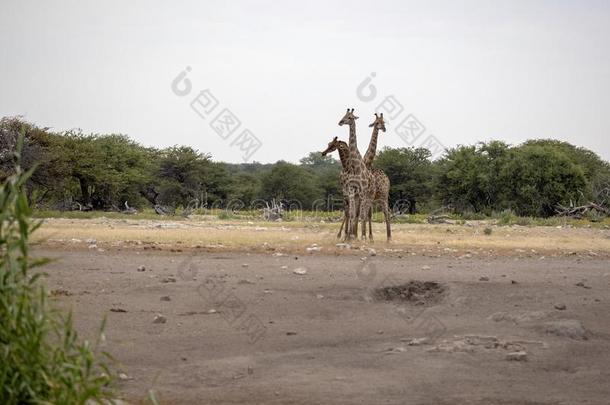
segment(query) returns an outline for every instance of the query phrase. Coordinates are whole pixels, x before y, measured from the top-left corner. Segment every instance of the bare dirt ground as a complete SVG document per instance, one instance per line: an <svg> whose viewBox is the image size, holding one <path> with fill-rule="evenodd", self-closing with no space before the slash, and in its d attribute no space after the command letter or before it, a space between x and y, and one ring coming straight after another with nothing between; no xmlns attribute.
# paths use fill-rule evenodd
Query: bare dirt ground
<svg viewBox="0 0 610 405"><path fill-rule="evenodd" d="M146 403L147 390L153 390L163 404L608 404L610 396L610 254L608 230L497 228L488 240L468 227L430 227L414 225L394 228L397 242L358 249L334 246L333 229L291 230L274 239L266 231L240 230L242 238L252 237L251 243L224 249L232 242L216 231L196 237L155 226L150 233L120 240L117 223L97 225L88 222L76 233L51 222L40 230L46 241L36 248L36 254L57 259L46 268L54 303L74 311L77 329L85 336L94 336L103 317L107 317L105 349L114 356L123 375L119 385L120 396L131 403ZM307 241L306 246L282 243L296 234ZM408 246L411 230L425 242ZM315 240L321 241L319 247L308 245Z"/></svg>

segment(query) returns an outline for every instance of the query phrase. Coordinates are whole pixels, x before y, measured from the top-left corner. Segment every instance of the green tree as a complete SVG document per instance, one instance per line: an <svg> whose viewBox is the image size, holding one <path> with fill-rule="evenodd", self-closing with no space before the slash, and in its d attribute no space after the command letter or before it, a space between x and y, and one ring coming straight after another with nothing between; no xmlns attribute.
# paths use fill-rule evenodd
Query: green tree
<svg viewBox="0 0 610 405"><path fill-rule="evenodd" d="M311 209L315 200L323 199L323 195L319 187L313 174L309 171L299 166L281 161L275 164L273 168L262 176L261 197L266 200L270 200L273 198L283 201L296 202L304 209Z"/></svg>
<svg viewBox="0 0 610 405"><path fill-rule="evenodd" d="M513 148L506 163L502 168L499 179L504 190L503 195L504 202L519 215L547 217L553 215L558 204L566 205L571 201L575 201L579 198L581 191L585 189L587 183L583 168L573 163L563 152L549 145L524 145L517 148Z"/></svg>
<svg viewBox="0 0 610 405"><path fill-rule="evenodd" d="M432 193L433 166L430 160L431 154L429 150L424 148L391 148L387 147L379 152L374 162L374 166L379 168L385 172L389 179L391 184L390 193L390 205L394 204L400 201L408 203L409 213L416 213L418 205L430 200Z"/></svg>

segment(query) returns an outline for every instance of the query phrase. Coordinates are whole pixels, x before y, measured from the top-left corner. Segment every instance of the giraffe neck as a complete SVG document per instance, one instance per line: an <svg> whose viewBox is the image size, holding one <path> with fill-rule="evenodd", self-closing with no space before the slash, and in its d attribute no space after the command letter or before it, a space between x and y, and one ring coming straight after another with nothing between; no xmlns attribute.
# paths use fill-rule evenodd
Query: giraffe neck
<svg viewBox="0 0 610 405"><path fill-rule="evenodd" d="M380 131L375 124L374 127L369 145L366 153L363 159L366 167L370 168L372 164L376 154L376 150L378 138L378 131Z"/></svg>
<svg viewBox="0 0 610 405"><path fill-rule="evenodd" d="M340 141L339 140L337 149L338 151L341 164L344 171L348 170L349 160L349 148L346 142Z"/></svg>
<svg viewBox="0 0 610 405"><path fill-rule="evenodd" d="M353 173L359 173L360 172L358 161L363 159L362 158L359 151L357 146L356 127L355 120L352 119L349 125L349 153L350 167Z"/></svg>

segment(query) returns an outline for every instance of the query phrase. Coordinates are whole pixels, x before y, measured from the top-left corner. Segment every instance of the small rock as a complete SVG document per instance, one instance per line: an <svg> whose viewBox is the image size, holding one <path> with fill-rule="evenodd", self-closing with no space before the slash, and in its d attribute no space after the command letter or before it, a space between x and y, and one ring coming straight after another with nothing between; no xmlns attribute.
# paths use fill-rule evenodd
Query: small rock
<svg viewBox="0 0 610 405"><path fill-rule="evenodd" d="M506 360L511 361L527 361L527 353L524 351L518 351L514 352L511 352L506 355Z"/></svg>
<svg viewBox="0 0 610 405"><path fill-rule="evenodd" d="M282 268L281 269L285 270L288 269L288 266L284 265L280 267Z"/></svg>
<svg viewBox="0 0 610 405"><path fill-rule="evenodd" d="M97 249L97 245L96 244L92 244L87 247L90 249Z"/></svg>
<svg viewBox="0 0 610 405"><path fill-rule="evenodd" d="M304 268L303 268L300 267L293 270L293 273L299 275L303 275L307 274L307 270Z"/></svg>
<svg viewBox="0 0 610 405"><path fill-rule="evenodd" d="M322 250L322 248L321 247L314 244L310 247L308 247L307 246L306 251L310 253L313 252L317 252Z"/></svg>
<svg viewBox="0 0 610 405"><path fill-rule="evenodd" d="M371 248L370 250L369 248L369 256L376 256L377 254L376 250Z"/></svg>
<svg viewBox="0 0 610 405"><path fill-rule="evenodd" d="M584 284L584 282L579 282L574 285L581 287L582 287L586 289L591 289L591 287Z"/></svg>
<svg viewBox="0 0 610 405"><path fill-rule="evenodd" d="M479 281L489 281L489 277L485 276L483 276L479 278Z"/></svg>
<svg viewBox="0 0 610 405"><path fill-rule="evenodd" d="M157 314L154 319L153 322L155 324L163 324L167 322L167 318L160 314Z"/></svg>
<svg viewBox="0 0 610 405"><path fill-rule="evenodd" d="M582 325L579 320L558 320L560 321L547 322L545 325L545 331L546 333L561 337L565 337L577 340L587 340L587 332Z"/></svg>
<svg viewBox="0 0 610 405"><path fill-rule="evenodd" d="M91 244L95 244L97 243L96 239L91 238L89 239L88 240L87 238L86 243Z"/></svg>
<svg viewBox="0 0 610 405"><path fill-rule="evenodd" d="M111 312L122 313L126 313L127 311L127 310L120 308L111 308L110 310Z"/></svg>
<svg viewBox="0 0 610 405"><path fill-rule="evenodd" d="M146 271L146 267L143 265L142 265L138 267L137 270L138 272L142 272Z"/></svg>
<svg viewBox="0 0 610 405"><path fill-rule="evenodd" d="M322 299L325 297L321 294L317 294L316 297L318 299Z"/></svg>
<svg viewBox="0 0 610 405"><path fill-rule="evenodd" d="M429 344L430 340L428 337L423 337L421 338L415 338L407 339L406 341L409 346L417 346Z"/></svg>
<svg viewBox="0 0 610 405"><path fill-rule="evenodd" d="M208 314L213 314L217 313L217 310L213 309L211 309L205 312Z"/></svg>
<svg viewBox="0 0 610 405"><path fill-rule="evenodd" d="M511 284L518 284L518 282L514 280L511 280Z"/></svg>
<svg viewBox="0 0 610 405"><path fill-rule="evenodd" d="M171 298L168 296L162 296L161 298L160 296L160 301L171 301Z"/></svg>
<svg viewBox="0 0 610 405"><path fill-rule="evenodd" d="M133 380L133 377L131 377L124 373L119 373L118 376L119 379L124 381Z"/></svg>
<svg viewBox="0 0 610 405"><path fill-rule="evenodd" d="M425 265L420 268L423 270L430 270L431 268L430 266L426 265Z"/></svg>
<svg viewBox="0 0 610 405"><path fill-rule="evenodd" d="M242 267L245 268L249 267L249 264L245 263L244 264L243 262Z"/></svg>
<svg viewBox="0 0 610 405"><path fill-rule="evenodd" d="M176 282L176 278L172 276L169 276L164 278L160 281L163 283L172 283Z"/></svg>
<svg viewBox="0 0 610 405"><path fill-rule="evenodd" d="M558 303L554 305L554 308L558 310L564 310L566 309L566 305L562 303Z"/></svg>
<svg viewBox="0 0 610 405"><path fill-rule="evenodd" d="M292 336L297 335L297 332L296 332L288 331L290 332L286 332L287 337L288 336Z"/></svg>
<svg viewBox="0 0 610 405"><path fill-rule="evenodd" d="M242 279L238 281L238 284L255 284L255 282L247 279Z"/></svg>
<svg viewBox="0 0 610 405"><path fill-rule="evenodd" d="M336 246L337 248L344 249L350 249L351 247L351 245L347 243L337 243Z"/></svg>

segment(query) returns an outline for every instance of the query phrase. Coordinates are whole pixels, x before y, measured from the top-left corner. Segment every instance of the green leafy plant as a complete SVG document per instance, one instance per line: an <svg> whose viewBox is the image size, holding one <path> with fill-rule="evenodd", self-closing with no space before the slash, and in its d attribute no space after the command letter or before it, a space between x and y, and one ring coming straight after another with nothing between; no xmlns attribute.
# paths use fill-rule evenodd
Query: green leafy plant
<svg viewBox="0 0 610 405"><path fill-rule="evenodd" d="M42 223L31 219L31 212L25 192L25 183L32 174L33 168L24 173L17 163L13 174L7 177L0 187L0 403L5 405L20 404L73 404L100 403L110 395L109 386L113 379L107 365L97 359L97 342L93 345L87 340L80 340L73 326L71 314L65 315L50 307L46 288L40 279L43 273L31 270L48 262L44 259L34 259L30 257L29 237ZM23 140L21 135L16 151L20 151ZM19 152L15 152L18 163L20 160ZM101 331L98 337L104 336Z"/></svg>

